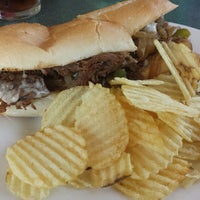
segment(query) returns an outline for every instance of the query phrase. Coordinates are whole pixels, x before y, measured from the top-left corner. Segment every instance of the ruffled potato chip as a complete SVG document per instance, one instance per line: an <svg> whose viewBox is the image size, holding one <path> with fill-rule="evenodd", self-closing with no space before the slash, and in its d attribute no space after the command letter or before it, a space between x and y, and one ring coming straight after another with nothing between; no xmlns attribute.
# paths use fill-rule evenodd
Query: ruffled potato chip
<svg viewBox="0 0 200 200"><path fill-rule="evenodd" d="M200 160L200 142L190 142L184 141L183 145L181 149L179 151L178 157L182 158L183 159L194 161L196 160Z"/></svg>
<svg viewBox="0 0 200 200"><path fill-rule="evenodd" d="M94 187L103 187L111 185L120 180L131 175L133 171L133 166L132 166L130 154L126 153L122 153L121 157L116 161L110 164L110 166L106 168L98 170L91 170L91 177Z"/></svg>
<svg viewBox="0 0 200 200"><path fill-rule="evenodd" d="M123 93L131 104L141 109L142 109L154 112L169 112L186 116L194 117L198 117L199 113L196 109L194 109L175 100L163 93L159 92L159 91L147 86L133 86L123 85L122 87L122 91Z"/></svg>
<svg viewBox="0 0 200 200"><path fill-rule="evenodd" d="M42 200L46 198L49 194L49 190L48 188L40 187L41 188L35 187L22 181L16 176L15 176L11 170L8 170L6 177L6 183L8 188L12 193L18 197L23 200Z"/></svg>
<svg viewBox="0 0 200 200"><path fill-rule="evenodd" d="M168 43L163 42L161 43L157 40L155 40L154 43L158 51L165 62L171 73L174 77L179 87L182 92L185 99L187 101L191 98L191 94L189 89L188 89L186 84L184 82L183 77L181 77L181 76L175 65L177 65L173 62L174 60L174 55L173 53L167 44Z"/></svg>
<svg viewBox="0 0 200 200"><path fill-rule="evenodd" d="M155 200L159 200L164 198L176 189L189 171L190 164L186 161L179 159L175 158L171 164L165 169L161 170L157 173L155 174L151 174L151 176L146 180L134 180L134 179L130 177L123 180L116 184L115 183L115 188L127 196L128 196L136 200L148 200L152 199Z"/></svg>
<svg viewBox="0 0 200 200"><path fill-rule="evenodd" d="M200 170L198 169L199 170L195 169L190 169L190 170L186 175L184 179L181 183L180 185L183 187L186 187L184 188L191 186L195 183L200 180Z"/></svg>
<svg viewBox="0 0 200 200"><path fill-rule="evenodd" d="M187 141L191 142L192 141L200 141L200 131L199 133L200 127L200 123L195 121L194 119L189 117L178 115L171 113L164 112L160 112L158 113L157 113L159 118L164 122L170 126L172 128L179 134Z"/></svg>
<svg viewBox="0 0 200 200"><path fill-rule="evenodd" d="M193 97L187 102L190 107L199 111L200 114L200 96L199 95L194 97ZM199 121L198 117L196 120ZM199 94L200 92L200 87L199 89Z"/></svg>
<svg viewBox="0 0 200 200"><path fill-rule="evenodd" d="M129 85L132 86L130 85L134 86L147 85L160 85L164 83L162 80L149 79L145 80L130 80L126 78L121 78L117 77L112 80L110 82L111 85Z"/></svg>
<svg viewBox="0 0 200 200"><path fill-rule="evenodd" d="M91 173L92 170L90 169L86 169L83 173L74 179L68 182L68 185L78 189L90 188L94 188L92 180Z"/></svg>
<svg viewBox="0 0 200 200"><path fill-rule="evenodd" d="M110 90L99 85L95 85L91 84L89 89L86 93L82 95L82 101L81 105L77 107L75 114L75 126L81 133L85 139L87 143L87 148L89 157L88 166L94 169L99 169L107 167L113 162L119 158L124 151L128 143L129 137L127 120L123 109L120 104L116 99L114 95L110 93Z"/></svg>
<svg viewBox="0 0 200 200"><path fill-rule="evenodd" d="M191 76L194 79L199 80L200 78L200 70L199 65L200 67L200 62L199 55L195 53L185 45L181 43L177 43L171 42L167 44L173 55L171 58L175 65L181 67L181 69L179 67L178 70L180 69L181 70L180 72L181 76L187 77L188 80L191 80Z"/></svg>
<svg viewBox="0 0 200 200"><path fill-rule="evenodd" d="M156 80L160 80L163 81L163 84L157 85L152 85L151 87L169 96L173 99L178 101L181 102L184 100L184 97L182 93L173 76L171 75L162 74L157 77L155 77Z"/></svg>
<svg viewBox="0 0 200 200"><path fill-rule="evenodd" d="M87 163L87 155L86 144L84 138L75 131L61 125L57 125L51 128L46 128L37 132L32 136L26 136L24 140L20 140L15 144L7 149L6 157L8 161L10 167L16 176L24 182L36 187L45 187L50 188L55 187L61 185L66 185L67 181L69 181L73 179L79 175L85 170Z"/></svg>
<svg viewBox="0 0 200 200"><path fill-rule="evenodd" d="M80 105L81 103L81 96L86 92L88 88L84 86L77 86L79 87L74 87L70 89L65 90L59 93L52 103L49 106L44 113L41 121L42 127L53 126L59 124L61 124L69 126L73 126L74 124L74 115L76 107Z"/></svg>
<svg viewBox="0 0 200 200"><path fill-rule="evenodd" d="M157 119L152 113L147 112L130 105L126 98L123 95L120 89L111 89L112 93L114 94L121 104L125 112L128 121L129 131L129 142L127 146L126 152L130 153L134 169L131 177L135 179L146 179L151 175L149 174L155 173L162 169L167 167L168 164L172 162L174 156L178 155L178 151L182 144L182 137L178 135L175 131L165 124Z"/></svg>

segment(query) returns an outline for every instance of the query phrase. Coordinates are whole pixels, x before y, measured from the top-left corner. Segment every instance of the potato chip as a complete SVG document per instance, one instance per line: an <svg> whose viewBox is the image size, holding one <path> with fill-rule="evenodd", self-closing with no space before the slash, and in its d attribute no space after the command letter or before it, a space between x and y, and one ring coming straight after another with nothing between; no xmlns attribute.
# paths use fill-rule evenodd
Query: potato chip
<svg viewBox="0 0 200 200"><path fill-rule="evenodd" d="M152 85L151 87L154 89L158 90L160 92L165 94L169 96L173 99L178 101L181 102L184 100L184 97L182 93L173 76L171 75L162 74L157 77L154 78L157 80L162 80L164 83L160 85Z"/></svg>
<svg viewBox="0 0 200 200"><path fill-rule="evenodd" d="M200 71L199 66L200 62L199 59L199 55L198 55L194 53L185 45L180 43L181 44L173 43L175 42L171 42L167 44L165 42L164 46L174 64L179 72L179 73L183 80L191 96L195 96L197 91L198 83L197 83L200 79Z"/></svg>
<svg viewBox="0 0 200 200"><path fill-rule="evenodd" d="M166 43L163 42L162 44L157 40L155 40L154 43L158 51L163 59L167 65L171 73L174 77L179 87L182 92L185 99L187 102L191 97L191 95L186 86L184 82L172 60L173 54L169 48Z"/></svg>
<svg viewBox="0 0 200 200"><path fill-rule="evenodd" d="M180 88L185 86L181 85L184 83L191 97L196 95L196 94L198 87L198 82L200 79L200 70L199 66L200 64L199 55L198 55L193 52L185 45L181 43L178 43L171 42L167 43L162 43L162 45L175 67L179 74L182 79L183 83L179 82L179 84ZM163 54L164 58L167 56ZM191 99L189 98L190 99L185 99L187 100ZM177 78L179 77L174 77Z"/></svg>
<svg viewBox="0 0 200 200"><path fill-rule="evenodd" d="M87 142L87 148L89 157L88 166L94 169L100 169L109 166L111 162L113 162L119 158L124 151L127 145L129 138L128 128L127 121L124 111L120 104L116 99L114 95L110 93L110 90L99 85L94 85L90 84L90 89L86 93L82 95L82 102L80 106L76 109L75 116L75 127L80 130L84 137Z"/></svg>
<svg viewBox="0 0 200 200"><path fill-rule="evenodd" d="M46 198L49 194L49 190L48 188L44 188L40 187L40 188L32 186L32 185L26 183L21 181L18 177L13 174L11 170L8 170L6 177L6 183L8 188L12 193L18 197L23 200L41 200Z"/></svg>
<svg viewBox="0 0 200 200"><path fill-rule="evenodd" d="M181 186L184 187L188 187L192 185L198 181L200 180L200 171L195 169L190 169L190 170L186 175L186 176L182 182L181 181Z"/></svg>
<svg viewBox="0 0 200 200"><path fill-rule="evenodd" d="M125 109L129 127L129 142L128 146L131 145L131 149L135 145L140 145L156 151L161 152L163 151L163 140L157 125L154 119L151 115L151 114L143 110L137 108L133 106L127 105L126 110Z"/></svg>
<svg viewBox="0 0 200 200"><path fill-rule="evenodd" d="M91 173L92 170L90 169L86 169L83 173L74 179L68 182L68 185L78 189L88 188L92 188L94 187L93 184L92 180Z"/></svg>
<svg viewBox="0 0 200 200"><path fill-rule="evenodd" d="M188 160L200 160L200 142L188 142L184 141L182 148L179 151L179 155L177 155L181 158Z"/></svg>
<svg viewBox="0 0 200 200"><path fill-rule="evenodd" d="M133 168L130 157L130 154L123 152L120 158L116 161L112 163L109 164L111 165L105 168L96 170L94 169L89 169L85 170L83 174L79 175L76 179L71 181L68 183L69 185L79 189L82 188L90 188L103 187L111 185L120 180L131 175Z"/></svg>
<svg viewBox="0 0 200 200"><path fill-rule="evenodd" d="M200 114L200 96L196 96L194 97L193 97L187 102L190 107L199 111Z"/></svg>
<svg viewBox="0 0 200 200"><path fill-rule="evenodd" d="M173 156L178 155L178 150L182 145L182 137L178 135L175 131L165 124L157 119L156 117L149 113L143 110L137 108L129 104L119 88L115 89L113 88L111 93L115 94L125 111L126 116L128 121L129 129L129 142L126 151L130 153L132 161L134 168L134 170L132 174L132 178L139 179L147 179L151 173L156 173L161 169L166 167L173 160Z"/></svg>
<svg viewBox="0 0 200 200"><path fill-rule="evenodd" d="M51 128L46 128L37 132L32 136L26 136L24 140L20 140L15 144L11 147L7 149L6 157L8 161L10 167L14 174L23 181L32 185L36 187L47 187L51 188L60 185L65 185L67 181L69 181L73 179L79 175L85 170L87 163L87 155L86 146L84 138L75 131L61 125L57 125Z"/></svg>
<svg viewBox="0 0 200 200"><path fill-rule="evenodd" d="M164 145L164 152L163 154L166 159L170 161L170 163L172 162L173 158L179 154L179 150L182 148L183 144L183 139L179 134L166 124L160 120L158 118L156 121L160 131L160 133L162 137Z"/></svg>
<svg viewBox="0 0 200 200"><path fill-rule="evenodd" d="M41 121L42 127L53 126L53 125L62 124L70 126L73 126L74 124L74 113L77 106L81 104L81 96L87 91L87 87L85 86L78 86L70 89L65 90L59 93L58 95L50 105L44 113Z"/></svg>
<svg viewBox="0 0 200 200"><path fill-rule="evenodd" d="M193 118L183 116L174 114L172 113L162 112L158 112L160 113L157 113L159 118L167 124L172 128L179 134L187 141L200 141L200 131L199 133L200 127L200 123L196 122Z"/></svg>
<svg viewBox="0 0 200 200"><path fill-rule="evenodd" d="M124 153L122 153L121 157L116 161L110 164L110 166L106 168L97 170L91 170L91 176L94 187L103 187L111 185L126 177L130 176L133 170L133 165L132 167L131 161L130 154Z"/></svg>
<svg viewBox="0 0 200 200"><path fill-rule="evenodd" d="M134 170L131 176L133 179L140 180L148 179L148 177L152 174L158 173L160 170L165 168L172 162L174 157L178 155L178 151L182 146L182 137L178 135L175 131L168 126L162 122L158 121L158 125L163 141L163 151L156 151L140 145L136 145L133 149L129 143L129 145L127 149L127 152L131 153L131 156L132 162L134 166Z"/></svg>
<svg viewBox="0 0 200 200"><path fill-rule="evenodd" d="M182 78L191 96L191 97L196 96L196 92L198 87L198 81L196 80L191 80L191 83L190 80L189 81L186 77L184 77ZM188 102L190 99L192 98L188 99Z"/></svg>
<svg viewBox="0 0 200 200"><path fill-rule="evenodd" d="M145 80L130 80L126 78L123 78L117 77L112 80L110 82L111 85L131 85L129 86L133 85L131 86L147 85L160 85L164 83L162 80L149 79Z"/></svg>
<svg viewBox="0 0 200 200"><path fill-rule="evenodd" d="M151 200L149 199L158 200L163 199L178 187L180 182L184 179L189 170L190 164L189 166L188 162L180 159L174 158L173 162L165 169L159 171L159 173L155 174L151 174L151 176L146 180L134 180L134 179L130 177L123 180L116 184L115 183L115 188L124 194L136 200Z"/></svg>
<svg viewBox="0 0 200 200"><path fill-rule="evenodd" d="M183 75L186 76L190 81L191 76L196 79L199 80L200 78L200 67L199 69L200 64L199 55L195 53L185 45L181 43L177 43L171 42L167 44L173 55L171 58L174 63L176 66L181 65L182 65L182 69L185 71Z"/></svg>
<svg viewBox="0 0 200 200"><path fill-rule="evenodd" d="M147 86L133 86L123 85L122 87L122 91L123 93L131 104L141 109L142 109L155 112L169 112L182 115L184 116L197 117L199 113L197 110L183 104L173 99L167 95Z"/></svg>

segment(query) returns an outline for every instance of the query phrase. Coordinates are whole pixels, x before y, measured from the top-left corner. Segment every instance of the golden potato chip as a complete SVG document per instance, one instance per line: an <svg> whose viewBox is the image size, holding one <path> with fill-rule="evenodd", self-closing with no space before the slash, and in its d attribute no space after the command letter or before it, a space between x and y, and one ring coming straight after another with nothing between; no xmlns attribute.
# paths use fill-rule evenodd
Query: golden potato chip
<svg viewBox="0 0 200 200"><path fill-rule="evenodd" d="M8 170L6 177L6 183L8 188L12 193L18 197L23 200L41 200L46 198L49 194L49 190L48 188L44 188L40 187L40 188L32 186L32 185L26 183L21 181L18 177L13 174L11 170Z"/></svg>
<svg viewBox="0 0 200 200"><path fill-rule="evenodd" d="M200 171L195 169L190 169L190 170L186 175L186 176L182 182L181 181L181 186L184 187L188 187L192 185L196 182L200 180Z"/></svg>
<svg viewBox="0 0 200 200"><path fill-rule="evenodd" d="M112 80L110 82L111 85L131 85L129 86L133 85L131 86L147 85L160 85L164 83L162 80L149 79L145 80L130 80L126 78L123 78L117 77Z"/></svg>
<svg viewBox="0 0 200 200"><path fill-rule="evenodd" d="M164 145L164 150L163 157L165 157L165 159L170 161L170 163L171 163L174 157L174 156L178 156L179 152L183 145L183 139L179 134L166 124L160 120L158 118L156 121L160 131L160 133L162 137Z"/></svg>
<svg viewBox="0 0 200 200"><path fill-rule="evenodd" d="M200 96L196 96L194 97L193 97L187 102L190 107L199 111L200 114Z"/></svg>
<svg viewBox="0 0 200 200"><path fill-rule="evenodd" d="M169 59L170 60L172 65L171 66L168 62L168 66L172 73L175 77L179 86L182 90L183 94L185 94L185 97L187 101L193 96L196 96L196 94L198 87L198 82L200 79L200 67L199 69L200 62L199 55L198 55L193 52L185 45L181 43L178 43L171 42L167 43L162 43L162 45L158 44L157 48L161 50L163 54L162 55L167 64L167 60ZM186 98L187 94L187 91L190 97ZM179 74L175 74L176 69ZM185 87L188 91L184 90ZM178 80L181 79L182 81Z"/></svg>
<svg viewBox="0 0 200 200"><path fill-rule="evenodd" d="M131 104L141 109L142 109L155 112L169 112L182 115L184 116L197 117L199 113L197 110L183 104L173 99L167 95L147 86L133 86L123 85L122 87L122 91L123 93Z"/></svg>
<svg viewBox="0 0 200 200"><path fill-rule="evenodd" d="M178 155L178 151L182 146L182 137L177 134L174 130L162 122L157 120L157 122L163 142L163 149L162 151L158 151L144 147L140 146L142 145L137 145L133 148L129 142L129 144L127 150L127 152L131 153L131 157L134 168L134 170L131 176L134 179L138 179L142 180L146 179L152 174L158 173L158 171L165 168L172 162L174 157Z"/></svg>
<svg viewBox="0 0 200 200"><path fill-rule="evenodd" d="M76 108L75 117L75 127L81 132L85 139L87 143L88 157L89 157L88 166L94 169L100 169L109 166L111 162L113 162L119 158L121 154L125 149L127 145L129 138L128 128L127 121L124 111L120 104L116 99L114 95L110 93L110 90L99 85L94 85L90 84L90 89L86 93L82 95L82 102L80 106Z"/></svg>
<svg viewBox="0 0 200 200"><path fill-rule="evenodd" d="M126 117L128 122L129 134L129 142L131 146L139 144L144 146L147 147L161 151L163 150L163 142L161 137L160 132L154 119L151 115L151 114L141 109L136 108L136 107L129 104L127 100L123 95L120 89L118 88L114 89L114 87L111 91L116 97L117 99L121 104L125 112Z"/></svg>
<svg viewBox="0 0 200 200"><path fill-rule="evenodd" d="M184 99L184 97L182 93L173 76L171 75L161 74L157 77L155 77L156 80L160 80L163 81L163 84L157 85L153 85L151 86L152 88L157 90L169 96L173 99L178 100L176 101L182 102Z"/></svg>
<svg viewBox="0 0 200 200"><path fill-rule="evenodd" d="M193 118L183 116L174 114L172 113L163 112L159 112L158 114L157 112L158 117L172 128L179 134L187 141L200 141L200 131L199 133L200 127L200 123L196 122Z"/></svg>
<svg viewBox="0 0 200 200"><path fill-rule="evenodd" d="M182 65L181 67L184 72L182 75L188 78L189 81L191 77L198 80L200 79L200 67L199 69L200 64L199 55L195 53L185 45L181 43L177 43L171 42L167 44L173 55L171 58L176 66Z"/></svg>
<svg viewBox="0 0 200 200"><path fill-rule="evenodd" d="M107 167L102 169L91 169L85 170L83 174L80 175L75 179L67 183L69 184L69 185L79 189L82 188L90 188L103 187L111 185L120 180L131 175L133 168L131 161L130 154L123 152L120 158L116 161L112 163L109 164L111 165Z"/></svg>
<svg viewBox="0 0 200 200"><path fill-rule="evenodd" d="M196 96L197 86L198 88L198 82L200 79L200 71L199 66L200 62L199 59L199 55L198 55L193 52L185 45L180 43L180 44L172 42L169 43L164 45L168 47L167 48L165 47L168 52L169 55L177 69L185 84L191 96Z"/></svg>
<svg viewBox="0 0 200 200"><path fill-rule="evenodd" d="M194 80L192 79L190 83L190 80L186 77L182 77L183 80L191 96L191 97L196 96L196 92L198 87L198 80ZM191 98L187 100L188 102Z"/></svg>
<svg viewBox="0 0 200 200"><path fill-rule="evenodd" d="M8 161L10 167L14 174L23 181L37 187L47 187L51 188L60 185L65 185L67 181L69 181L73 179L79 175L85 170L87 163L87 155L86 146L84 138L75 131L61 125L57 125L51 128L45 128L37 132L32 136L26 136L24 140L20 140L15 144L7 149L6 157Z"/></svg>
<svg viewBox="0 0 200 200"><path fill-rule="evenodd" d="M134 180L134 179L130 177L123 180L116 184L115 185L114 187L121 192L126 195L136 200L149 200L151 199L155 200L159 200L164 198L171 193L174 189L178 187L180 183L185 177L189 170L190 164L189 166L188 162L180 159L174 158L173 162L165 169L160 170L159 173L155 174L151 174L151 176L146 180Z"/></svg>
<svg viewBox="0 0 200 200"><path fill-rule="evenodd" d="M178 150L182 145L182 137L177 134L174 130L160 121L158 124L158 119L149 113L143 110L137 108L129 104L119 88L112 88L112 93L116 95L116 97L119 101L124 109L128 121L129 131L129 142L126 151L130 153L132 161L134 168L134 170L131 177L137 179L147 179L151 173L156 173L161 169L167 167L168 164L172 162L174 156L178 154Z"/></svg>
<svg viewBox="0 0 200 200"><path fill-rule="evenodd" d="M129 106L129 109L126 109L126 115L128 120L129 130L129 142L128 147L130 146L131 148L135 146L140 145L159 152L163 152L163 147L164 149L162 137L159 130L157 125L153 117L147 112L143 110L137 108L133 106Z"/></svg>
<svg viewBox="0 0 200 200"><path fill-rule="evenodd" d="M75 188L79 189L88 188L92 188L94 187L92 182L91 173L92 170L90 169L86 169L83 173L74 179L68 182L68 186L69 185Z"/></svg>
<svg viewBox="0 0 200 200"><path fill-rule="evenodd" d="M175 66L171 58L174 57L173 54L169 48L166 43L162 42L162 45L157 39L156 41L155 39L154 44L156 47L161 56L167 65L171 73L174 77L179 87L182 92L185 99L187 102L191 97L191 95L183 80Z"/></svg>
<svg viewBox="0 0 200 200"><path fill-rule="evenodd" d="M85 86L79 86L69 89L65 90L59 93L52 103L51 103L47 109L44 113L41 121L42 127L53 126L53 125L62 124L70 126L73 126L74 124L74 113L77 106L81 104L81 96L87 91L87 87Z"/></svg>
<svg viewBox="0 0 200 200"><path fill-rule="evenodd" d="M183 144L182 148L179 151L179 152L178 156L183 159L190 160L200 160L200 142L190 142L184 141Z"/></svg>
<svg viewBox="0 0 200 200"><path fill-rule="evenodd" d="M110 166L106 168L97 170L91 170L91 177L94 187L102 187L111 185L126 177L130 176L133 170L133 165L132 167L131 161L130 154L124 153L122 153L121 157L116 161L110 164Z"/></svg>

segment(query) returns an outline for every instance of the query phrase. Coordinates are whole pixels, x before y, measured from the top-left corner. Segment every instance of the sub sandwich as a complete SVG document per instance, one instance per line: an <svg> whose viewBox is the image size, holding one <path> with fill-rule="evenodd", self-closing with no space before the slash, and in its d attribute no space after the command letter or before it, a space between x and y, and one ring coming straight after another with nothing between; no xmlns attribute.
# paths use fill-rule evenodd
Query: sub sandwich
<svg viewBox="0 0 200 200"><path fill-rule="evenodd" d="M109 87L109 81L116 76L125 76L131 79L137 79L140 75L138 71L146 62L148 58L155 50L152 43L153 39L168 40L173 37L174 29L165 22L162 16L176 8L176 5L167 0L126 0L105 8L77 16L76 18L69 22L49 27L40 24L20 23L0 27L0 113L4 115L15 116L40 116L48 105L59 91L79 85L86 85L90 82L97 83L101 83L104 87Z"/></svg>

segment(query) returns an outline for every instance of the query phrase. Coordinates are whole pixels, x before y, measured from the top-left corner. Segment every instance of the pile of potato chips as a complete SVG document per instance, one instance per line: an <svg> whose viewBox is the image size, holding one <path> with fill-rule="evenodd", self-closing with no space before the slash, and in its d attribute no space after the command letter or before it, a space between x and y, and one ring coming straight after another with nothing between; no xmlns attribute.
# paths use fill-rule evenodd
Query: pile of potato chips
<svg viewBox="0 0 200 200"><path fill-rule="evenodd" d="M63 185L80 189L91 188L111 187L136 200L162 199L181 185L186 186L193 184L200 178L200 170L194 165L200 161L200 97L198 93L198 82L200 78L200 60L198 55L192 53L190 49L181 44L169 43L154 42L166 65L164 70L157 67L151 79L133 81L125 78L116 78L111 81L112 88L104 88L99 83L95 85L91 83L87 86L79 86L60 92L42 116L41 129L34 134L26 137L7 149L6 157L9 164L6 181L11 192L22 199L43 199L49 195L50 189ZM145 74L153 71L148 68Z"/></svg>

